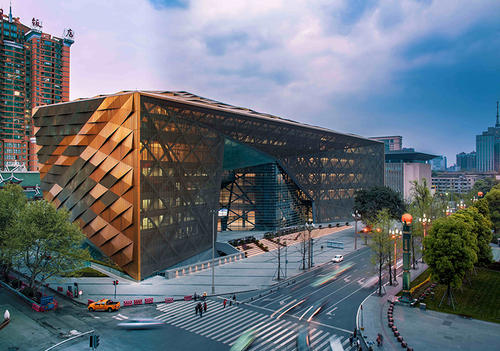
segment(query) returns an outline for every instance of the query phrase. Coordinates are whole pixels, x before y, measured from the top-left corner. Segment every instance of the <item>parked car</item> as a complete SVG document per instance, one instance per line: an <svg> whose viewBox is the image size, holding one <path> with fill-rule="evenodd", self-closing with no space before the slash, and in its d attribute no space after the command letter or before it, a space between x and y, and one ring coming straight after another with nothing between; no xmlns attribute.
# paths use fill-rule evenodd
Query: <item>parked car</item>
<svg viewBox="0 0 500 351"><path fill-rule="evenodd" d="M143 318L145 319L131 319L118 323L118 327L125 329L144 329L155 328L159 327L164 326L165 323L159 320L153 319Z"/></svg>
<svg viewBox="0 0 500 351"><path fill-rule="evenodd" d="M332 258L332 262L342 262L344 259L343 255L336 255Z"/></svg>
<svg viewBox="0 0 500 351"><path fill-rule="evenodd" d="M112 311L116 311L120 309L120 302L115 302L109 299L101 299L101 300L94 302L90 303L88 306L88 310L91 311L106 311L110 312Z"/></svg>

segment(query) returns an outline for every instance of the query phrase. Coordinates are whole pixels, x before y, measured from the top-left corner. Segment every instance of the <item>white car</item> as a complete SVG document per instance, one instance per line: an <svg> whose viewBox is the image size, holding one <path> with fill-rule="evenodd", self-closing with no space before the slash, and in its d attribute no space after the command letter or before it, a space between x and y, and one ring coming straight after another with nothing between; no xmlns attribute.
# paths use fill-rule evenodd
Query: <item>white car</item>
<svg viewBox="0 0 500 351"><path fill-rule="evenodd" d="M342 262L344 259L343 255L336 255L332 258L332 262Z"/></svg>

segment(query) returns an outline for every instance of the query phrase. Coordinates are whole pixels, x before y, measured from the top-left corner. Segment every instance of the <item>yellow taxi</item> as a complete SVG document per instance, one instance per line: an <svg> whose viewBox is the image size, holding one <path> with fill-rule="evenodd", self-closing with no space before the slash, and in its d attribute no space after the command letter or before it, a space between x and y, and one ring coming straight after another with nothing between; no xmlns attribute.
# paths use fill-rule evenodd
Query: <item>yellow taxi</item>
<svg viewBox="0 0 500 351"><path fill-rule="evenodd" d="M94 302L90 303L88 306L88 310L92 312L93 311L106 311L110 312L112 311L116 311L120 309L120 302L115 302L109 299L101 299L101 300Z"/></svg>

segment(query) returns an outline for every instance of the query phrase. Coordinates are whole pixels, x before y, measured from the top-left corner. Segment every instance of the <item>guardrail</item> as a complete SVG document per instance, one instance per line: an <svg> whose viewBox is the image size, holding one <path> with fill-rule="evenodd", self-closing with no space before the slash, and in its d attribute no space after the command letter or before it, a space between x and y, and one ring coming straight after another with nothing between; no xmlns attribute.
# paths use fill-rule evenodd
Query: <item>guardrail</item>
<svg viewBox="0 0 500 351"><path fill-rule="evenodd" d="M165 271L165 278L170 279L196 272L207 269L211 268L211 264L212 260L208 260L189 265L184 266L168 270ZM246 256L242 251L237 253L220 257L214 260L214 266L223 265L223 264L238 261L244 258Z"/></svg>
<svg viewBox="0 0 500 351"><path fill-rule="evenodd" d="M81 333L72 337L62 341L44 350L45 351L49 351L67 342L82 336L87 335L94 332L94 330L92 330L87 332Z"/></svg>

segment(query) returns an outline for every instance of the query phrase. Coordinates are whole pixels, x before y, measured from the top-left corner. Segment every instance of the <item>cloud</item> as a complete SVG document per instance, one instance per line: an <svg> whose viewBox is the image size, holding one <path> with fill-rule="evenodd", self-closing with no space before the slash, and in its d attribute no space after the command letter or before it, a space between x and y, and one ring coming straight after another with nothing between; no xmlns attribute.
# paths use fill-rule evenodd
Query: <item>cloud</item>
<svg viewBox="0 0 500 351"><path fill-rule="evenodd" d="M414 72L421 72L435 65L446 68L463 65L463 57L475 58L485 45L480 37L469 38L467 48L461 42L480 25L487 31L499 17L500 3L492 0L475 2L447 0L431 1L401 0L315 0L218 1L214 0L111 0L107 1L91 0L67 1L46 0L42 2L16 1L14 12L26 23L33 16L43 19L45 31L58 35L66 27L71 26L77 34L71 57L71 97L75 98L130 89L186 90L204 96L305 122L345 131L372 135L373 127L381 129L384 123L394 123L394 118L408 119L414 116L394 115L401 112L398 101L411 87ZM374 100L388 104L375 116L371 106Z"/></svg>

